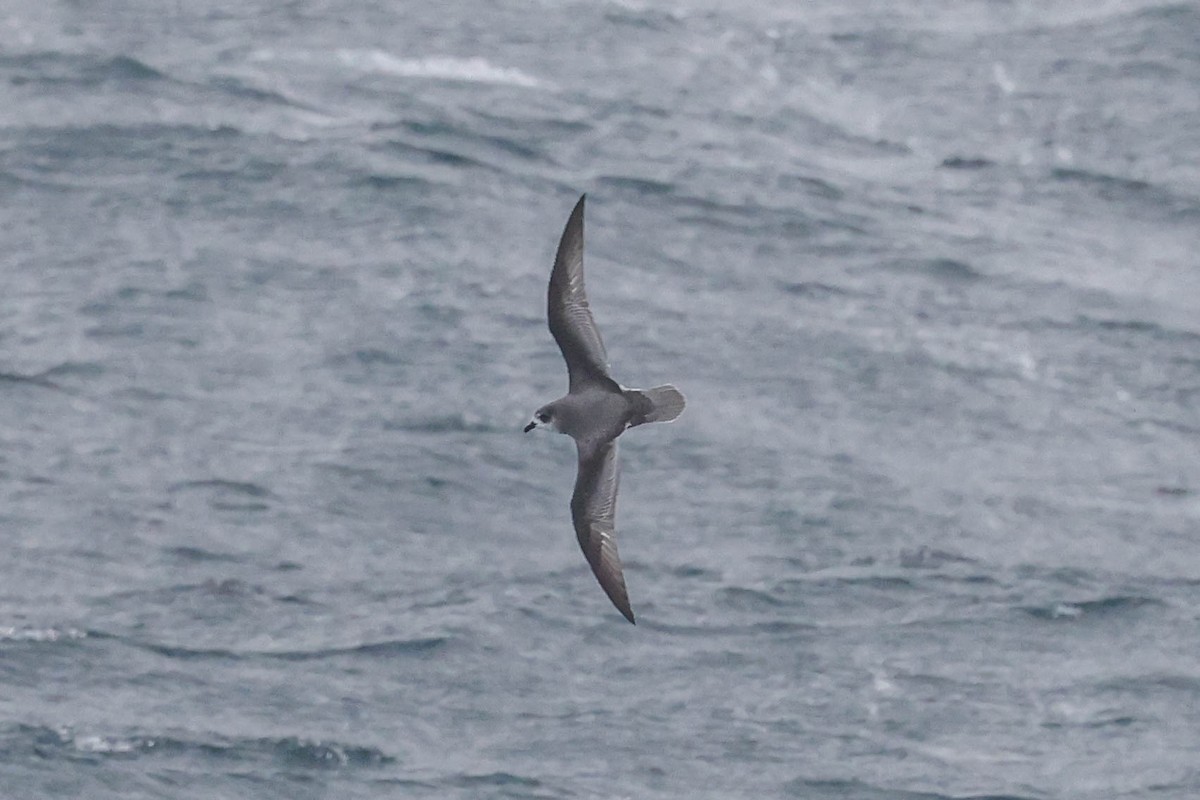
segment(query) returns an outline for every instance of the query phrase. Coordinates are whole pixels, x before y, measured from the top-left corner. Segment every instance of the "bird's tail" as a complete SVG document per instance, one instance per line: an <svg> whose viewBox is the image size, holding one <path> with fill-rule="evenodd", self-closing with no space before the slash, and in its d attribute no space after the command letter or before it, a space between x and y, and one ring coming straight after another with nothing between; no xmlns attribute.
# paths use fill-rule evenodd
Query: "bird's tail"
<svg viewBox="0 0 1200 800"><path fill-rule="evenodd" d="M684 395L672 385L664 385L648 389L636 390L636 394L649 401L637 424L653 422L670 422L674 420L683 412L686 403Z"/></svg>

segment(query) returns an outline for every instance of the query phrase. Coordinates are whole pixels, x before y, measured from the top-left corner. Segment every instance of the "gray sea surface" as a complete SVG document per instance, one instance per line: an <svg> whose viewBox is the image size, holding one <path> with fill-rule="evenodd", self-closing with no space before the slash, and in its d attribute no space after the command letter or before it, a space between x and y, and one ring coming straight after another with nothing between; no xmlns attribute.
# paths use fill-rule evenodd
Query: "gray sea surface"
<svg viewBox="0 0 1200 800"><path fill-rule="evenodd" d="M0 798L850 798L867 800L1197 798L1200 786L1200 4L1158 2L582 0L420 3L6 0L0 7ZM633 387L675 382L690 400L679 421L625 434L618 531L637 627L620 618L589 573L569 521L576 452L566 437L520 433L533 410L565 390L565 368L545 325L545 286L567 212L586 190L588 291L618 380Z"/></svg>

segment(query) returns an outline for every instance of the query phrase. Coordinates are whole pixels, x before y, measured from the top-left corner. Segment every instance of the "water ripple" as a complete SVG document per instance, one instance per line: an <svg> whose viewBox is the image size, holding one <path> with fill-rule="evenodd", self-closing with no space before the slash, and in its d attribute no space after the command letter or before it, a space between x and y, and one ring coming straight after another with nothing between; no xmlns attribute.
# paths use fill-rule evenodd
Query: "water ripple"
<svg viewBox="0 0 1200 800"><path fill-rule="evenodd" d="M1051 621L1069 620L1126 615L1143 609L1155 607L1163 608L1167 605L1157 598L1133 596L1112 596L1087 601L1061 602L1040 606L1028 606L1021 608L1025 613L1037 619Z"/></svg>
<svg viewBox="0 0 1200 800"><path fill-rule="evenodd" d="M121 636L92 632L94 636L116 639L138 648L173 659L190 660L219 660L238 661L275 660L295 662L316 661L335 658L424 656L440 650L447 646L450 640L444 637L433 637L362 643L357 645L306 650L239 650L223 648L199 648L133 639Z"/></svg>
<svg viewBox="0 0 1200 800"><path fill-rule="evenodd" d="M53 728L35 725L16 724L0 729L0 754L30 749L43 758L86 758L193 757L208 761L270 761L284 767L319 770L373 767L394 763L395 759L377 748L295 736L252 738L230 738L218 736L186 738L178 735L159 735L147 733L116 735L78 732L69 727Z"/></svg>

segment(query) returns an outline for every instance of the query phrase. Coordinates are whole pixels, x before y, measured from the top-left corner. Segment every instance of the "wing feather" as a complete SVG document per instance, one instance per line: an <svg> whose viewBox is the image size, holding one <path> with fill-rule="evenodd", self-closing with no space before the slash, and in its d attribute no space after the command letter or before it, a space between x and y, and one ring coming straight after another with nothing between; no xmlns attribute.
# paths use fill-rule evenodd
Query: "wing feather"
<svg viewBox="0 0 1200 800"><path fill-rule="evenodd" d="M595 449L579 445L579 468L571 505L573 522L581 548L599 583L615 606L631 623L635 622L627 592L617 547L615 531L615 515L619 478L618 450L615 438Z"/></svg>
<svg viewBox="0 0 1200 800"><path fill-rule="evenodd" d="M590 309L585 289L583 260L584 234L583 220L586 195L582 195L566 223L558 248L548 290L548 316L549 328L561 351L568 368L569 378L569 390L573 392L589 383L615 384L609 376L606 350Z"/></svg>

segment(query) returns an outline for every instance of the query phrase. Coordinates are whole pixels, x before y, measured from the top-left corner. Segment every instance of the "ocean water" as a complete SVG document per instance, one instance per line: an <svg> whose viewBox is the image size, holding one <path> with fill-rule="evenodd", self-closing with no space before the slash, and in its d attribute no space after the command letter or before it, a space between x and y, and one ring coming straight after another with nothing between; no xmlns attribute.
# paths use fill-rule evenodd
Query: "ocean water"
<svg viewBox="0 0 1200 800"><path fill-rule="evenodd" d="M183 798L1096 798L1197 798L1200 787L1200 10L1196 2L976 0L954 3L503 0L499 3L9 2L0 7L0 798ZM520 433L533 409L563 392L566 372L545 326L544 293L555 245L571 205L586 190L588 290L618 379L629 386L675 382L690 400L676 424L635 429L622 439L624 478L617 525L637 627L612 609L579 554L567 508L576 458L567 438Z"/></svg>

